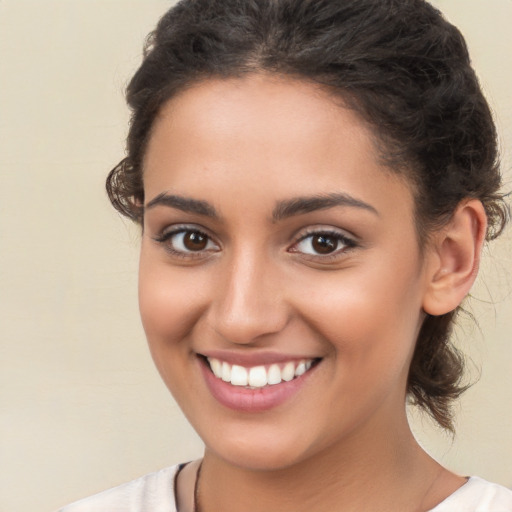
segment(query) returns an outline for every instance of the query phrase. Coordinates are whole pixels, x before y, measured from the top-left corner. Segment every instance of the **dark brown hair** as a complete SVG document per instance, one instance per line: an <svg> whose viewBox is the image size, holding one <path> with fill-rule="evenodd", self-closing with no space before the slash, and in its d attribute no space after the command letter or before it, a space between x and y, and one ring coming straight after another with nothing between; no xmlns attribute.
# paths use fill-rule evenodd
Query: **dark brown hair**
<svg viewBox="0 0 512 512"><path fill-rule="evenodd" d="M471 65L464 39L456 27L447 22L437 10L423 0L183 0L165 14L148 40L141 65L127 88L127 100L132 110L126 157L111 172L107 181L107 191L114 207L136 222L142 222L144 197L142 161L155 118L164 103L191 84L213 77L228 78L263 71L320 83L358 113L372 128L384 161L391 171L407 176L414 188L416 199L416 222L419 241L423 243L431 231L448 220L463 198L478 198L484 205L489 223L487 238L492 240L503 230L508 212L499 193L500 181L495 128L490 111ZM450 404L466 389L461 382L464 366L462 356L449 341L456 311L437 317L427 316L420 332L410 370L407 392L411 400L429 413L444 428L453 430Z"/></svg>

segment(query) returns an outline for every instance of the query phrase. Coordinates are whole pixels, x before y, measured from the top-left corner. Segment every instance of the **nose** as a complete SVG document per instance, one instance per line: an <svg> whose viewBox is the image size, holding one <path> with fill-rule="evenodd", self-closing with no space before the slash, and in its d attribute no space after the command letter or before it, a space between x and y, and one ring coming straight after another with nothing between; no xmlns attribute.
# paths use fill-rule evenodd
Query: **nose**
<svg viewBox="0 0 512 512"><path fill-rule="evenodd" d="M264 340L267 336L280 332L285 326L289 319L289 309L284 297L284 291L278 270L264 258L245 253L232 258L230 262L226 262L217 276L213 299L207 314L207 321L211 328L226 341L239 345L245 345Z"/></svg>

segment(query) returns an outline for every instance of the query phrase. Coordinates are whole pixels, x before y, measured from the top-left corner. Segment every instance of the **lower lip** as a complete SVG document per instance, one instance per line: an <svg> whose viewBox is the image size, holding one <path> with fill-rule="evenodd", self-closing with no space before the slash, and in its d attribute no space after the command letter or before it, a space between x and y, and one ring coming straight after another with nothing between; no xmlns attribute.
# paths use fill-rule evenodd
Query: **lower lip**
<svg viewBox="0 0 512 512"><path fill-rule="evenodd" d="M316 369L316 365L302 375L288 382L284 381L278 384L256 389L250 389L240 386L234 386L214 376L205 360L200 359L200 367L209 390L215 399L224 406L237 411L251 413L263 412L276 407L291 399L299 392L306 382L312 372Z"/></svg>

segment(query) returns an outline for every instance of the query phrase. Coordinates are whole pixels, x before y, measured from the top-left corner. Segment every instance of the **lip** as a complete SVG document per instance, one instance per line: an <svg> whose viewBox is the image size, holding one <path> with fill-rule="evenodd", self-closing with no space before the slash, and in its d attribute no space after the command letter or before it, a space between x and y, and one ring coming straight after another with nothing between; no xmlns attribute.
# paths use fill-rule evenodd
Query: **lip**
<svg viewBox="0 0 512 512"><path fill-rule="evenodd" d="M294 398L305 385L318 366L318 361L304 374L288 382L283 381L279 384L256 389L251 389L233 385L215 377L204 357L198 357L198 362L206 384L213 397L223 406L236 411L246 413L260 413L277 407ZM230 359L224 358L227 362L248 366L266 364L294 360L295 358L286 357L280 361L276 361L275 357L270 361L266 358L264 353L253 357L249 356L250 362L247 357Z"/></svg>

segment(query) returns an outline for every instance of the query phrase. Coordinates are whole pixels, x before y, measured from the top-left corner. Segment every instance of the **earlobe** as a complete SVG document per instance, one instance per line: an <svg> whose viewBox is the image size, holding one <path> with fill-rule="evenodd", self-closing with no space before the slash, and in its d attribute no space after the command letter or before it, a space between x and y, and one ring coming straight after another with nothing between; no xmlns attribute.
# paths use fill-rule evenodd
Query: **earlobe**
<svg viewBox="0 0 512 512"><path fill-rule="evenodd" d="M455 309L463 300L469 292L478 272L481 251L485 237L487 225L487 217L482 203L474 198L460 203L449 223L433 235L427 257L427 285L422 307L426 313L435 316L447 313Z"/></svg>

